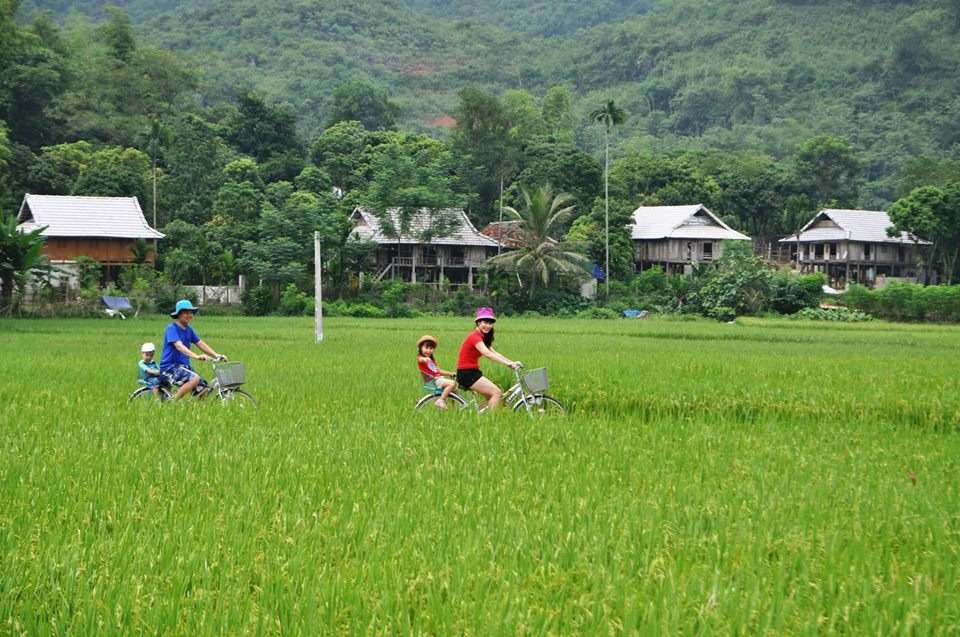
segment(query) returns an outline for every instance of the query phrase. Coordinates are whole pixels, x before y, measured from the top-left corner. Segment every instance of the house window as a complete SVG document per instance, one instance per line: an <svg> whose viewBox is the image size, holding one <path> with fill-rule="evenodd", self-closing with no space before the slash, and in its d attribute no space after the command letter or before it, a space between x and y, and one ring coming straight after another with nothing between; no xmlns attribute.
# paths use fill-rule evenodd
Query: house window
<svg viewBox="0 0 960 637"><path fill-rule="evenodd" d="M712 242L703 242L703 260L713 260L713 246Z"/></svg>
<svg viewBox="0 0 960 637"><path fill-rule="evenodd" d="M829 243L829 251L830 259L836 259L838 255L838 247L836 243Z"/></svg>
<svg viewBox="0 0 960 637"><path fill-rule="evenodd" d="M815 244L815 251L814 258L819 260L823 259L824 253L824 244Z"/></svg>
<svg viewBox="0 0 960 637"><path fill-rule="evenodd" d="M872 258L872 245L869 243L865 243L864 246L864 256L866 260L871 260Z"/></svg>
<svg viewBox="0 0 960 637"><path fill-rule="evenodd" d="M903 263L906 261L906 251L904 247L905 246L900 245L899 247L898 245L898 262Z"/></svg>

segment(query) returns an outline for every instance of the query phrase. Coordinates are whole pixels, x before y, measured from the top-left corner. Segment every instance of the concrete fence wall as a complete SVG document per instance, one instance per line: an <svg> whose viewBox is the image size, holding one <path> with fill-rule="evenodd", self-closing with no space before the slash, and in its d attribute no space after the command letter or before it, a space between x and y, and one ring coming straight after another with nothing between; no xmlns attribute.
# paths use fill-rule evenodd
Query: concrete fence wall
<svg viewBox="0 0 960 637"><path fill-rule="evenodd" d="M234 286L183 286L189 291L195 294L199 304L201 305L209 303L228 305L235 305L241 303L241 294L242 288L238 285Z"/></svg>

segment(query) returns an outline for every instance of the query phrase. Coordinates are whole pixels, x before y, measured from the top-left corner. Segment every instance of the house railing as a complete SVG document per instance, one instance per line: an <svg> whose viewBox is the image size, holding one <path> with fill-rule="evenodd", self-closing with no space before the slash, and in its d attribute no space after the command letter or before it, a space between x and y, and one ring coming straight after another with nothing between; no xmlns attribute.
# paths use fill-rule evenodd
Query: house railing
<svg viewBox="0 0 960 637"><path fill-rule="evenodd" d="M417 258L415 265L418 267L444 266L455 267L479 267L484 264L484 260L473 258L442 256L439 256L428 259L422 258ZM393 265L411 267L414 265L414 257L393 257L389 263Z"/></svg>

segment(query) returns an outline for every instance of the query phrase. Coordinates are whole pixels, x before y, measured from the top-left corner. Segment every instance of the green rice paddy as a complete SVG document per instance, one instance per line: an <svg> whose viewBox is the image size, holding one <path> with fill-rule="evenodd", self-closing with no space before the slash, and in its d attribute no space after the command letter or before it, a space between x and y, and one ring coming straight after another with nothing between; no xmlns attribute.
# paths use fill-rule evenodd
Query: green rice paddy
<svg viewBox="0 0 960 637"><path fill-rule="evenodd" d="M141 341L160 341L162 319L0 321L0 635L152 634L225 635L265 634L602 635L663 634L958 634L960 618L960 328L873 323L846 325L748 319L730 325L701 321L589 321L505 318L498 323L496 349L531 366L549 367L552 393L569 405L565 417L533 421L521 414L413 413L419 390L413 344L424 331L439 336L438 362L450 369L470 319L327 320L327 341L313 345L311 320L215 318L199 314L194 327L215 348L247 363L248 388L262 404L258 411L227 408L213 402L128 405ZM504 386L512 377L504 367L486 368Z"/></svg>

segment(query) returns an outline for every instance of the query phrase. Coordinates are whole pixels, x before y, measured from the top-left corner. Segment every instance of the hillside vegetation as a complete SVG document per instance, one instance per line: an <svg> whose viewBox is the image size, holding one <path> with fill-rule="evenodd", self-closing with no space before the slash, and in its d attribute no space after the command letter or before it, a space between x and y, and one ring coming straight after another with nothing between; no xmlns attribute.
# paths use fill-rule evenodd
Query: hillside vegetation
<svg viewBox="0 0 960 637"><path fill-rule="evenodd" d="M847 137L863 154L871 204L889 202L895 195L892 178L908 156L956 156L960 133L960 82L955 71L960 60L960 4L950 0L912 2L784 1L707 2L683 0L610 0L594 3L525 1L477 3L418 0L349 3L294 0L208 0L182 3L134 1L118 3L134 17L145 40L196 55L208 80L227 95L252 87L292 104L311 133L321 126L332 90L350 76L365 75L389 87L403 110L403 122L422 130L454 108L456 90L473 85L493 91L521 87L540 94L551 84L564 83L576 89L580 145L593 149L598 141L585 116L603 96L615 96L631 115L619 143L661 150L700 148L750 148L785 157L802 140L823 132ZM62 12L73 7L97 16L104 1L33 0L22 13L39 8Z"/></svg>

